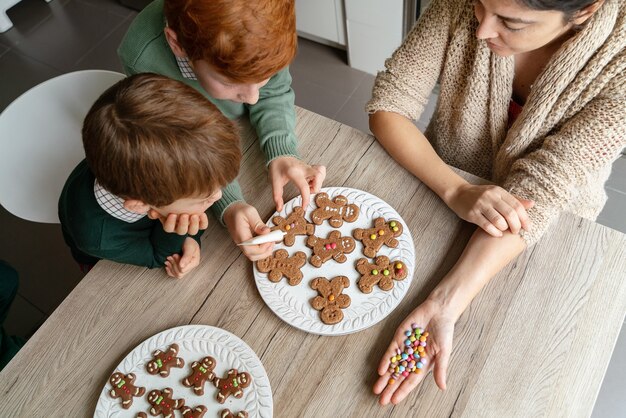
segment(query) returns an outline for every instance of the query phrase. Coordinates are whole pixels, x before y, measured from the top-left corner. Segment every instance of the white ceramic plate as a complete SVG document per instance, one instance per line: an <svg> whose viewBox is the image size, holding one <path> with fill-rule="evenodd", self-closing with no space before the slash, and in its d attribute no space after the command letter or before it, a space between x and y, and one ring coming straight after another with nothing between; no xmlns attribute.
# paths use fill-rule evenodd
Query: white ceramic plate
<svg viewBox="0 0 626 418"><path fill-rule="evenodd" d="M401 260L408 268L408 276L403 280L394 282L394 288L386 292L375 286L371 293L365 294L358 289L357 282L360 276L355 266L357 260L364 257L362 242L356 241L356 249L348 255L346 263L338 263L332 259L323 264L320 268L316 268L308 262L312 252L305 244L307 236L297 236L294 246L288 247L281 243L275 245L275 250L286 249L291 257L296 251L303 251L307 256L307 262L302 269L304 277L297 286L289 286L285 278L276 284L268 280L267 274L259 272L254 263L254 275L257 287L264 301L277 316L292 326L311 333L323 335L342 335L356 332L372 326L383 319L393 311L405 295L411 283L414 273L415 254L413 240L406 223L394 209L380 198L360 190L349 188L322 188L331 199L338 195L344 195L349 202L357 205L360 210L359 218L353 223L344 222L340 229L342 236L352 236L352 231L357 228L369 228L373 226L373 220L381 216L388 220L397 220L403 224L403 234L397 238L400 244L395 248L383 246L377 254L388 256L391 261ZM351 297L351 305L343 310L344 316L343 320L337 324L327 325L321 321L319 311L312 308L310 302L318 293L310 287L310 281L317 277L325 277L329 280L338 275L348 276L351 285L343 291ZM293 208L301 205L301 197L296 197L286 204L281 212L277 212L271 216L267 223L270 227L274 226L272 218L279 215L285 217L292 212ZM325 239L329 232L336 228L331 227L327 220L320 225L316 225L315 235ZM305 209L305 218L310 222L310 214L316 207L313 195L311 201Z"/></svg>
<svg viewBox="0 0 626 418"><path fill-rule="evenodd" d="M202 404L207 407L206 418L217 417L220 410L227 408L234 412L242 410L248 411L250 417L272 418L273 409L272 394L269 380L261 361L247 344L231 333L216 327L197 325L188 325L174 328L164 331L149 338L132 350L116 368L111 370L107 377L107 382L102 391L93 418L134 417L141 410L151 416L148 412L150 406L145 397L153 389L162 389L169 387L173 389L173 399L184 398L186 406L195 407ZM181 382L191 371L191 363L198 361L209 354L216 359L215 374L220 377L226 376L227 370L234 368L241 372L246 371L252 376L251 385L244 389L244 396L238 400L231 396L223 404L219 404L216 399L217 389L210 383L206 383L203 397L196 395L191 388L183 386ZM129 410L122 409L120 399L112 399L109 394L111 387L108 377L117 370L125 374L132 373L136 375L135 385L146 387L146 392L143 397L135 397ZM152 354L156 349L166 350L173 342L179 345L178 356L186 360L183 368L171 368L168 378L148 374L144 365L152 359ZM182 417L181 411L176 411L176 417Z"/></svg>

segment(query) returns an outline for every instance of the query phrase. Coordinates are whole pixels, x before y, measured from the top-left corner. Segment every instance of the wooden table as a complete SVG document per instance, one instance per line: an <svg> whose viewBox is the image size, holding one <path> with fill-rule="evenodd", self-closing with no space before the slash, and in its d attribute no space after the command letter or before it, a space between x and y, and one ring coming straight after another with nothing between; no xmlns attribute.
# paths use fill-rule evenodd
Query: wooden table
<svg viewBox="0 0 626 418"><path fill-rule="evenodd" d="M375 368L398 323L425 297L458 258L474 228L458 219L431 191L391 160L372 136L299 108L297 132L303 159L328 166L327 186L346 186L365 190L386 200L403 216L413 235L417 256L415 277L410 291L396 310L378 325L356 334L339 337L322 337L301 332L280 320L264 304L255 287L251 264L231 242L225 229L213 221L204 236L202 265L181 281L166 278L164 272L102 261L87 275L0 375L0 416L53 416L74 417L91 416L109 373L133 347L154 334L171 327L188 324L206 324L221 327L242 338L260 357L272 383L275 417L402 417L417 416L432 417L464 416L519 417L557 416L574 417L590 415L626 312L626 235L565 213L542 240L503 270L478 296L457 323L446 393L438 391L431 376L402 403L396 406L380 407L370 389L376 378ZM244 159L240 180L244 193L266 219L274 211L267 175L257 142L248 125L243 128ZM41 286L54 286L54 278L41 277ZM290 198L298 193L291 187Z"/></svg>

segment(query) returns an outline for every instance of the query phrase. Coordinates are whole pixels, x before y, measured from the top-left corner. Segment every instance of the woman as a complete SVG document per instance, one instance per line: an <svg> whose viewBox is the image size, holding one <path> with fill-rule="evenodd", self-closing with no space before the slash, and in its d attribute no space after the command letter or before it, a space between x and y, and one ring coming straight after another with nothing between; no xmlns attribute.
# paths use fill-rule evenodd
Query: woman
<svg viewBox="0 0 626 418"><path fill-rule="evenodd" d="M389 386L389 359L406 338L402 333L416 323L430 331L427 370L434 370L435 383L444 390L455 323L474 297L503 267L538 240L563 209L594 221L606 200L603 185L610 173L611 165L626 144L626 6L618 0L435 0L377 78L368 108L371 130L390 155L440 196L459 217L478 225L458 261L427 298L401 323L378 368L380 377L373 387L382 404L401 402L426 374L413 374ZM411 122L420 117L430 93L439 79L441 90L435 114L424 135ZM468 183L449 168L448 164L492 181L497 185L477 186Z"/></svg>

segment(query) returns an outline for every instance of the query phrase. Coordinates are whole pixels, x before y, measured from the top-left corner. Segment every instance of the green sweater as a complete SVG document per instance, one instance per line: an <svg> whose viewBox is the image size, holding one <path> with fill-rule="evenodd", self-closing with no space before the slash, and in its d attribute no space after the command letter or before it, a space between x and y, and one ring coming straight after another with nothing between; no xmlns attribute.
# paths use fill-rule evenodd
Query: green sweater
<svg viewBox="0 0 626 418"><path fill-rule="evenodd" d="M77 262L83 264L94 264L100 259L106 259L118 262L154 268L163 266L167 257L180 252L184 241L188 235L180 235L165 232L159 220L153 220L146 216L138 221L130 223L117 219L102 209L95 197L94 190L95 178L84 159L71 173L62 191L59 202L59 214L64 238ZM200 245L200 237L204 231L200 231L197 235L192 236Z"/></svg>
<svg viewBox="0 0 626 418"><path fill-rule="evenodd" d="M248 112L251 123L256 130L260 145L268 165L274 159L281 156L291 156L298 157L297 148L297 139L295 135L295 120L294 93L291 87L291 77L287 67L273 76L265 86L260 89L258 103L251 105L212 98L197 81L184 78L180 71L174 55L164 36L165 20L163 13L163 0L155 0L150 4L135 18L118 49L118 54L127 75L145 72L157 73L182 82L196 89L219 108L222 113L230 119L236 119ZM223 208L218 219L222 219L223 211L232 201L224 200L233 196L225 196L219 204ZM236 200L244 200L240 194Z"/></svg>

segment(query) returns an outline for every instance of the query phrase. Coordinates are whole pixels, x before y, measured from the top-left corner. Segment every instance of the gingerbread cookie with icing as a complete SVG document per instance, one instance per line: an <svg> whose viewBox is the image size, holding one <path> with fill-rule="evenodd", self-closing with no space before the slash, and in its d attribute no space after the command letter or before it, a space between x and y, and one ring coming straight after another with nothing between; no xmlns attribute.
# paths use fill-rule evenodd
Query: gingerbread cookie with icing
<svg viewBox="0 0 626 418"><path fill-rule="evenodd" d="M312 289L317 290L319 295L311 300L312 307L320 312L320 318L325 324L332 325L340 322L343 318L343 314L342 310L350 306L351 300L350 296L343 294L343 290L350 285L349 279L345 276L338 276L329 281L329 280L323 277L319 277L312 280L310 285Z"/></svg>
<svg viewBox="0 0 626 418"><path fill-rule="evenodd" d="M133 383L137 377L132 372L126 375L116 371L110 378L109 381L112 386L110 393L111 398L121 398L122 402L122 407L125 409L129 409L132 405L133 401L133 397L138 397L143 396L145 392L145 388L136 386Z"/></svg>
<svg viewBox="0 0 626 418"><path fill-rule="evenodd" d="M377 256L374 263L370 263L368 259L364 258L359 259L356 264L356 269L362 275L357 284L362 292L367 294L372 292L373 286L378 285L381 290L388 291L394 287L394 280L398 281L407 278L407 268L399 261L390 262L389 258L385 256Z"/></svg>
<svg viewBox="0 0 626 418"><path fill-rule="evenodd" d="M185 418L203 418L206 412L207 412L207 408L203 405L199 405L194 408L193 409L187 406L186 406L181 409L182 417Z"/></svg>
<svg viewBox="0 0 626 418"><path fill-rule="evenodd" d="M331 231L326 239L320 238L315 236L311 236L307 239L306 244L309 247L313 249L313 254L310 259L310 263L315 267L319 267L331 258L340 263L346 262L347 258L345 254L350 253L355 250L355 242L353 238L349 237L342 237L340 231L336 230Z"/></svg>
<svg viewBox="0 0 626 418"><path fill-rule="evenodd" d="M180 347L176 344L172 344L165 352L158 350L154 351L152 360L145 365L148 372L153 375L159 374L160 376L165 377L169 375L171 366L172 367L182 368L185 363L183 359L177 356Z"/></svg>
<svg viewBox="0 0 626 418"><path fill-rule="evenodd" d="M261 260L257 260L257 268L260 273L269 273L268 276L269 280L275 283L280 281L282 277L286 277L289 285L294 286L300 283L303 277L301 269L306 263L306 254L300 251L296 252L293 256L289 257L288 252L283 249L278 249L273 255Z"/></svg>
<svg viewBox="0 0 626 418"><path fill-rule="evenodd" d="M298 206L299 207L294 207L293 211L285 218L276 215L271 221L277 226L272 227L270 231L280 230L286 233L283 240L284 245L289 246L293 246L295 242L295 237L298 235L313 235L315 231L315 226L306 221L304 216L305 212L303 208Z"/></svg>
<svg viewBox="0 0 626 418"><path fill-rule="evenodd" d="M179 410L183 407L185 403L184 399L173 399L173 390L170 388L166 388L161 391L159 390L153 390L148 394L147 399L151 406L150 413L154 416L163 415L164 418L170 418L174 417L174 410Z"/></svg>
<svg viewBox="0 0 626 418"><path fill-rule="evenodd" d="M230 369L226 377L224 378L215 378L213 382L215 386L219 391L217 395L217 399L219 403L223 404L230 395L240 399L243 395L243 389L249 386L251 382L251 376L246 372L239 373L236 369Z"/></svg>
<svg viewBox="0 0 626 418"><path fill-rule="evenodd" d="M144 412L138 412L135 418L148 418L147 414Z"/></svg>
<svg viewBox="0 0 626 418"><path fill-rule="evenodd" d="M383 245L393 248L397 247L399 243L395 238L400 236L403 231L403 227L400 222L393 220L387 222L384 218L380 217L374 220L374 227L366 229L362 229L358 228L353 231L353 237L362 242L364 246L363 252L366 257L374 258Z"/></svg>
<svg viewBox="0 0 626 418"><path fill-rule="evenodd" d="M182 381L183 385L187 387L193 387L194 393L198 395L203 395L205 383L208 381L212 381L215 377L213 371L216 365L216 361L213 357L207 356L199 362L197 360L191 364L192 373Z"/></svg>
<svg viewBox="0 0 626 418"><path fill-rule="evenodd" d="M236 414L235 414L228 409L225 409L220 412L219 418L248 418L248 412L246 411L241 411Z"/></svg>
<svg viewBox="0 0 626 418"><path fill-rule="evenodd" d="M338 228L342 226L344 221L349 222L353 222L357 220L359 215L359 209L357 205L348 202L348 199L344 196L340 195L335 197L331 200L328 194L324 192L316 194L315 201L318 208L311 213L311 219L315 225L321 225L327 218L331 227Z"/></svg>

